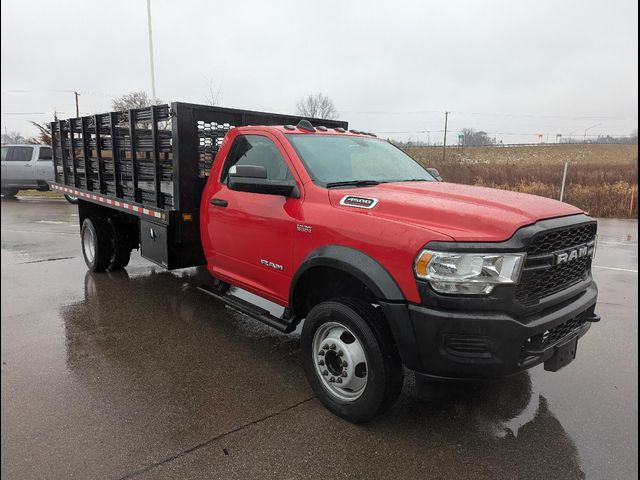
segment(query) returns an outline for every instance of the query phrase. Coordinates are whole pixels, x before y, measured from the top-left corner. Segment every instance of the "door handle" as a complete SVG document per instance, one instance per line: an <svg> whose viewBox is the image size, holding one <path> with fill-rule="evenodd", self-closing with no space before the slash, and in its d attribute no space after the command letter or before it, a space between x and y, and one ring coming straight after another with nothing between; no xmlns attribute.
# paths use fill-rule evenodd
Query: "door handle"
<svg viewBox="0 0 640 480"><path fill-rule="evenodd" d="M31 164L29 163L23 165L26 167L31 167Z"/></svg>
<svg viewBox="0 0 640 480"><path fill-rule="evenodd" d="M210 204L214 206L222 207L226 207L228 206L228 202L225 200L217 198L214 198L210 200Z"/></svg>

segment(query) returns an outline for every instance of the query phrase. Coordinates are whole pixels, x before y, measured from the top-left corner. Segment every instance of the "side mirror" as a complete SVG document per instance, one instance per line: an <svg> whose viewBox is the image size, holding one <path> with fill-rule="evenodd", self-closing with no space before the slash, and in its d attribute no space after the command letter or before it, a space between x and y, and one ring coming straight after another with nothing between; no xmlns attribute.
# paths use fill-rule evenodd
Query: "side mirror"
<svg viewBox="0 0 640 480"><path fill-rule="evenodd" d="M437 181L443 181L443 180L437 169L432 167L428 167L430 168L426 168L427 172L433 176Z"/></svg>
<svg viewBox="0 0 640 480"><path fill-rule="evenodd" d="M267 179L267 173L266 168L262 166L252 165L235 165L230 168L229 173L229 177L241 177L248 178Z"/></svg>
<svg viewBox="0 0 640 480"><path fill-rule="evenodd" d="M271 180L267 178L267 172L265 168L261 166L251 165L233 166L229 171L228 184L228 188L235 191L239 191L275 195L280 195L295 198L300 198L300 193L295 182L291 180Z"/></svg>

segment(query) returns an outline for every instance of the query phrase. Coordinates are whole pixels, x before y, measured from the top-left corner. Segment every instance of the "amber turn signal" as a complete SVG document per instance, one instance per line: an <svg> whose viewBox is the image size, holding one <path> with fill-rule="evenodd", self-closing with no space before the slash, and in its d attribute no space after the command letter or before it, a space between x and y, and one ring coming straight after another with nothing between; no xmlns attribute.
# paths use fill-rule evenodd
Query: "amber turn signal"
<svg viewBox="0 0 640 480"><path fill-rule="evenodd" d="M433 255L427 251L423 251L417 259L415 264L415 268L416 274L420 277L425 278L428 273L428 266L431 260Z"/></svg>

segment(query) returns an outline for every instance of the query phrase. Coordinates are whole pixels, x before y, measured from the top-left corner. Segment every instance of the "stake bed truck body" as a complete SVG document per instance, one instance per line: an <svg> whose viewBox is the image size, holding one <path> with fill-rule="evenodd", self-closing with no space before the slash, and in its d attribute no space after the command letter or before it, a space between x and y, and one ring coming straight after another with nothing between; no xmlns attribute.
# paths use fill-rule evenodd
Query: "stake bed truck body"
<svg viewBox="0 0 640 480"><path fill-rule="evenodd" d="M590 272L596 237L596 221L577 208L551 199L506 191L440 182L434 169L426 169L391 144L368 133L348 129L346 122L178 103L59 121L51 124L56 180L50 187L78 197L82 251L88 267L93 271L118 270L127 266L132 249L139 248L142 256L170 270L206 264L212 276L211 285L200 290L236 309L283 332L291 333L304 318L301 340L305 372L314 391L327 408L350 421L361 422L380 414L394 402L403 384L403 365L420 375L452 379L508 376L544 362L545 370L556 371L575 359L578 340L599 317L594 311L598 291ZM281 317L235 296L229 286L242 288L285 307Z"/></svg>

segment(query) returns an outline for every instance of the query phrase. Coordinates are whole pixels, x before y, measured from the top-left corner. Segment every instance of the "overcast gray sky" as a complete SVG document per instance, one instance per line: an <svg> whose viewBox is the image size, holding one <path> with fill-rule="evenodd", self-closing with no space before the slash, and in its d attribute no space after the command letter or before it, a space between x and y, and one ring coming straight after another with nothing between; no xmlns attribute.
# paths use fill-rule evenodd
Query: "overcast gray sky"
<svg viewBox="0 0 640 480"><path fill-rule="evenodd" d="M296 100L309 92L322 92L332 98L340 114L354 128L377 132L392 138L442 141L444 110L451 111L449 126L455 136L457 130L467 127L486 130L506 143L535 141L537 132L554 141L556 133L581 137L589 126L588 134L629 134L638 124L638 9L636 0L514 1L342 1L338 2L268 1L245 2L152 0L152 9L157 95L164 100L204 103L212 81L223 106L294 113ZM81 115L109 111L111 97L135 90L150 90L146 0L64 0L50 1L2 0L1 9L2 128L33 134L27 120L51 121L55 108L63 117L74 116L73 90L79 90Z"/></svg>

